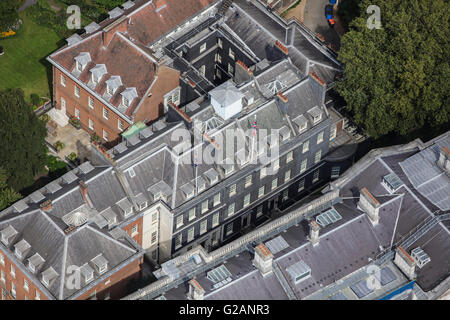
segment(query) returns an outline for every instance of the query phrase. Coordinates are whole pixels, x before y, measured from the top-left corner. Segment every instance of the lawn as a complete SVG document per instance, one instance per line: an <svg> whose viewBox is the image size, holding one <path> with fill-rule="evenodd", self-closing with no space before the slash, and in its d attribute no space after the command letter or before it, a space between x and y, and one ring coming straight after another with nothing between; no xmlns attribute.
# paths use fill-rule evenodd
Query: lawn
<svg viewBox="0 0 450 320"><path fill-rule="evenodd" d="M0 40L0 45L4 47L5 54L0 57L0 90L8 88L21 88L24 90L26 99L30 100L30 93L36 93L40 96L45 96L50 97L50 81L51 71L45 58L59 47L58 42L61 44L59 36L52 30L35 24L26 14L27 9L19 14L23 24L17 35L7 39Z"/></svg>

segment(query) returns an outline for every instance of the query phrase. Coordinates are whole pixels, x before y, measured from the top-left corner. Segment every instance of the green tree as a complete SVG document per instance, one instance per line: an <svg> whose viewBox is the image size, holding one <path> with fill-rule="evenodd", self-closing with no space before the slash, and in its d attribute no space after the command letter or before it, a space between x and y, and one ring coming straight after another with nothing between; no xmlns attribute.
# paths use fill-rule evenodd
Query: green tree
<svg viewBox="0 0 450 320"><path fill-rule="evenodd" d="M26 103L24 99L24 92L20 89L9 89L0 92L0 163L7 172L9 176L7 182L8 186L17 191L19 191L35 182L33 178L37 173L43 172L47 156L47 148L45 142L45 138L47 134L45 123L36 116L32 110L31 106Z"/></svg>
<svg viewBox="0 0 450 320"><path fill-rule="evenodd" d="M13 203L21 198L21 195L17 193L11 188L9 188L6 182L8 177L6 172L7 171L0 167L0 211L7 207Z"/></svg>
<svg viewBox="0 0 450 320"><path fill-rule="evenodd" d="M355 122L365 128L367 133L376 138L388 134L405 136L415 130L422 128L448 128L450 114L449 91L450 75L449 56L450 50L448 37L449 31L449 15L450 3L443 0L362 0L360 7L360 16L350 23L351 30L343 36L339 58L345 65L344 79L336 84L336 89L346 101L349 109L353 114ZM371 4L380 6L382 29L369 29L366 24L369 15L365 9Z"/></svg>
<svg viewBox="0 0 450 320"><path fill-rule="evenodd" d="M17 13L18 5L18 1L16 0L1 0L0 3L0 32L3 31L8 31L7 29L15 23L18 18L18 11Z"/></svg>

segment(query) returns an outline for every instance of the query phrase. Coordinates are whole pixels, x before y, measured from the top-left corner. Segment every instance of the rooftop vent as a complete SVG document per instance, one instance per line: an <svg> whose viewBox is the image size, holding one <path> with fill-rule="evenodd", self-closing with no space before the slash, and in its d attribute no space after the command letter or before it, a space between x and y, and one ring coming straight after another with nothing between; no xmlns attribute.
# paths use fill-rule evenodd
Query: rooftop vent
<svg viewBox="0 0 450 320"><path fill-rule="evenodd" d="M73 35L66 39L66 41L68 45L69 46L70 46L79 42L82 40L82 37L76 33L73 34Z"/></svg>
<svg viewBox="0 0 450 320"><path fill-rule="evenodd" d="M90 34L100 29L100 25L99 25L95 22L93 22L89 24L84 28L87 34Z"/></svg>
<svg viewBox="0 0 450 320"><path fill-rule="evenodd" d="M94 167L91 165L89 161L87 161L83 163L78 167L83 174L86 174L92 171L93 169L94 171Z"/></svg>
<svg viewBox="0 0 450 320"><path fill-rule="evenodd" d="M139 135L141 139L146 139L150 137L152 134L153 136L153 132L150 127L146 127L146 128L139 132Z"/></svg>
<svg viewBox="0 0 450 320"><path fill-rule="evenodd" d="M136 4L132 1L128 1L124 3L123 2L122 6L125 10L129 9L135 5Z"/></svg>
<svg viewBox="0 0 450 320"><path fill-rule="evenodd" d="M108 268L108 261L104 258L102 254L99 255L91 260L91 261L95 267L97 273L100 275L106 272Z"/></svg>
<svg viewBox="0 0 450 320"><path fill-rule="evenodd" d="M58 273L51 267L50 267L41 273L41 282L47 287L49 287L51 285L52 281L58 277Z"/></svg>
<svg viewBox="0 0 450 320"><path fill-rule="evenodd" d="M45 262L45 260L37 253L36 253L28 259L28 269L34 274Z"/></svg>
<svg viewBox="0 0 450 320"><path fill-rule="evenodd" d="M127 150L126 141L124 141L120 143L114 147L114 152L118 153L118 154L122 153Z"/></svg>
<svg viewBox="0 0 450 320"><path fill-rule="evenodd" d="M24 239L23 239L20 241L14 246L15 250L15 254L19 260L23 259L25 255L31 247L31 245Z"/></svg>
<svg viewBox="0 0 450 320"><path fill-rule="evenodd" d="M63 181L64 181L68 184L69 184L77 180L79 178L72 172L74 171L70 171L68 172L62 176Z"/></svg>
<svg viewBox="0 0 450 320"><path fill-rule="evenodd" d="M13 204L13 209L14 207L15 211L19 213L24 211L25 210L29 207L24 199L22 199Z"/></svg>
<svg viewBox="0 0 450 320"><path fill-rule="evenodd" d="M124 10L123 10L118 7L117 7L112 10L107 13L109 13L109 17L110 19L114 19L120 16L124 13Z"/></svg>
<svg viewBox="0 0 450 320"><path fill-rule="evenodd" d="M30 196L30 198L34 203L38 203L46 198L45 197L38 189L37 191L33 192Z"/></svg>
<svg viewBox="0 0 450 320"><path fill-rule="evenodd" d="M287 272L290 276L292 281L296 284L300 283L302 281L307 278L311 275L311 270L309 266L302 260L300 260L300 261L294 264L287 268L286 269Z"/></svg>
<svg viewBox="0 0 450 320"><path fill-rule="evenodd" d="M167 126L162 120L158 120L160 121L155 122L152 127L153 127L153 131L159 131L163 129Z"/></svg>
<svg viewBox="0 0 450 320"><path fill-rule="evenodd" d="M0 232L1 238L2 243L6 246L9 246L14 237L19 233L10 225L7 225L9 226L5 228Z"/></svg>
<svg viewBox="0 0 450 320"><path fill-rule="evenodd" d="M398 176L394 173L390 173L390 174L384 176L382 180L382 183L390 193L396 192L403 184L403 183Z"/></svg>
<svg viewBox="0 0 450 320"><path fill-rule="evenodd" d="M46 185L46 187L47 191L52 194L58 191L62 188L58 183L57 181L53 181Z"/></svg>
<svg viewBox="0 0 450 320"><path fill-rule="evenodd" d="M431 261L431 259L425 251L419 247L417 247L411 251L411 255L412 257L415 261L418 267L421 268Z"/></svg>
<svg viewBox="0 0 450 320"><path fill-rule="evenodd" d="M133 146L137 145L141 141L138 136L137 134L135 135L134 135L126 139L127 145L128 146Z"/></svg>

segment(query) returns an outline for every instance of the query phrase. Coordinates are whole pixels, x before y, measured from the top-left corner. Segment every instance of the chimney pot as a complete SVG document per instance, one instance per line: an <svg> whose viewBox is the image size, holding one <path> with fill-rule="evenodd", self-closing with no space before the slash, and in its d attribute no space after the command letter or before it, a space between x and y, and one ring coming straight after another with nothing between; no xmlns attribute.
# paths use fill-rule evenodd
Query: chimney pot
<svg viewBox="0 0 450 320"><path fill-rule="evenodd" d="M203 300L205 291L201 286L195 279L191 279L189 282L189 288L188 299L191 300Z"/></svg>
<svg viewBox="0 0 450 320"><path fill-rule="evenodd" d="M312 220L310 223L310 240L313 246L317 245L319 242L319 235L320 227L315 220Z"/></svg>
<svg viewBox="0 0 450 320"><path fill-rule="evenodd" d="M52 207L52 201L49 199L40 204L41 211L42 210L46 212L47 212L51 211Z"/></svg>
<svg viewBox="0 0 450 320"><path fill-rule="evenodd" d="M401 270L405 273L410 280L413 280L415 277L415 268L416 264L413 258L400 246L396 249L395 255L394 262L399 268Z"/></svg>
<svg viewBox="0 0 450 320"><path fill-rule="evenodd" d="M262 275L265 276L272 272L272 267L273 255L267 247L262 243L259 244L259 245L255 247L255 253L253 263L254 266L258 268Z"/></svg>
<svg viewBox="0 0 450 320"><path fill-rule="evenodd" d="M377 224L379 220L379 212L380 204L378 200L366 189L368 188L363 187L360 191L360 198L358 203L358 207L367 214L373 225Z"/></svg>

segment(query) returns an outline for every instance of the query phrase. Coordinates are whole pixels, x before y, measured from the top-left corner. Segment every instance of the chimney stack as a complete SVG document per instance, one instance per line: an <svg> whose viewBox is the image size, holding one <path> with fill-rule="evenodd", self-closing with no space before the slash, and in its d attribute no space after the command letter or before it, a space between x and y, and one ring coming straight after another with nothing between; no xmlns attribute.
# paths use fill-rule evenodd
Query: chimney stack
<svg viewBox="0 0 450 320"><path fill-rule="evenodd" d="M450 150L446 147L445 146L441 148L439 156L439 159L437 163L440 168L445 171L447 175L450 175Z"/></svg>
<svg viewBox="0 0 450 320"><path fill-rule="evenodd" d="M83 180L80 180L79 183L80 190L86 203L89 204L89 202L87 196L88 188L86 184Z"/></svg>
<svg viewBox="0 0 450 320"><path fill-rule="evenodd" d="M280 91L278 91L277 96L279 104L279 106L283 114L287 114L288 110L288 98Z"/></svg>
<svg viewBox="0 0 450 320"><path fill-rule="evenodd" d="M258 268L262 275L265 276L271 273L272 271L272 266L273 256L269 249L262 243L259 244L259 245L255 247L255 253L253 263L254 266Z"/></svg>
<svg viewBox="0 0 450 320"><path fill-rule="evenodd" d="M319 242L319 235L320 227L315 220L312 220L309 225L310 225L310 240L313 246L317 245Z"/></svg>
<svg viewBox="0 0 450 320"><path fill-rule="evenodd" d="M373 225L374 225L378 224L379 218L379 212L380 204L378 200L364 187L360 190L360 199L358 203L358 208L366 213L371 221Z"/></svg>
<svg viewBox="0 0 450 320"><path fill-rule="evenodd" d="M399 268L402 272L406 274L409 279L412 280L415 278L415 266L416 266L415 262L411 256L400 246L396 249L395 255L394 262Z"/></svg>
<svg viewBox="0 0 450 320"><path fill-rule="evenodd" d="M203 300L205 291L201 286L195 279L191 279L189 282L189 288L188 299L191 300Z"/></svg>
<svg viewBox="0 0 450 320"><path fill-rule="evenodd" d="M47 200L40 204L41 211L42 209L44 212L48 212L52 210L52 202L49 198L49 200Z"/></svg>

